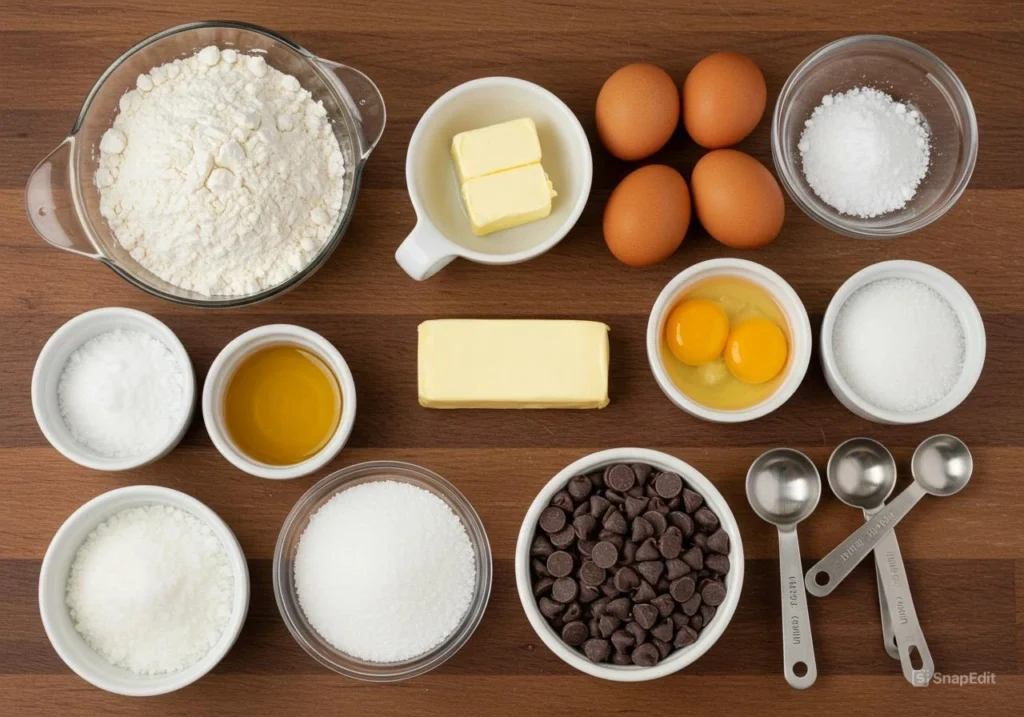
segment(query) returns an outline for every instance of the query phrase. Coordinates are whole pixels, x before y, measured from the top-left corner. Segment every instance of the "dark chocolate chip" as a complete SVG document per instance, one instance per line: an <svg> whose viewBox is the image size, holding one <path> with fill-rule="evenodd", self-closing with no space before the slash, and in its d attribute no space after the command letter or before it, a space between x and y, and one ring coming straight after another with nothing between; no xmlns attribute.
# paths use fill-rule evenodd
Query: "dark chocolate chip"
<svg viewBox="0 0 1024 717"><path fill-rule="evenodd" d="M613 633L621 626L622 622L619 618L606 612L606 613L599 618L598 623L600 637L605 638L610 638Z"/></svg>
<svg viewBox="0 0 1024 717"><path fill-rule="evenodd" d="M695 521L702 530L709 533L717 529L719 525L719 521L717 515L709 508L705 506L695 511L693 515Z"/></svg>
<svg viewBox="0 0 1024 717"><path fill-rule="evenodd" d="M577 602L571 602L566 608L560 618L566 623L578 620L582 617L583 611L581 605Z"/></svg>
<svg viewBox="0 0 1024 717"><path fill-rule="evenodd" d="M650 602L655 598L657 594L652 586L647 581L641 581L640 585L633 594L633 598L634 602Z"/></svg>
<svg viewBox="0 0 1024 717"><path fill-rule="evenodd" d="M674 635L675 630L674 625L671 619L666 618L657 623L651 630L650 633L652 637L667 642L671 641Z"/></svg>
<svg viewBox="0 0 1024 717"><path fill-rule="evenodd" d="M566 524L566 516L565 511L558 507L552 505L544 509L541 513L538 523L542 530L549 534L556 533L564 528Z"/></svg>
<svg viewBox="0 0 1024 717"><path fill-rule="evenodd" d="M620 596L620 591L615 586L613 578L608 578L599 588L600 592L604 595L610 598L614 598Z"/></svg>
<svg viewBox="0 0 1024 717"><path fill-rule="evenodd" d="M582 540L587 539L597 526L597 520L589 514L589 510L585 513L576 517L573 522L574 529L577 539Z"/></svg>
<svg viewBox="0 0 1024 717"><path fill-rule="evenodd" d="M611 645L609 641L601 638L590 638L583 643L583 651L587 658L596 663L600 663L606 661L612 653Z"/></svg>
<svg viewBox="0 0 1024 717"><path fill-rule="evenodd" d="M531 564L534 574L539 577L551 577L547 570L546 561L537 558L531 559Z"/></svg>
<svg viewBox="0 0 1024 717"><path fill-rule="evenodd" d="M585 585L581 585L579 591L579 602L586 604L592 603L600 597L601 593L597 588Z"/></svg>
<svg viewBox="0 0 1024 717"><path fill-rule="evenodd" d="M695 512L703 503L703 497L699 494L692 490L684 487L683 492L683 503L685 512L691 514Z"/></svg>
<svg viewBox="0 0 1024 717"><path fill-rule="evenodd" d="M605 613L613 615L624 620L630 615L631 605L629 598L623 597L619 597L608 602L605 608Z"/></svg>
<svg viewBox="0 0 1024 717"><path fill-rule="evenodd" d="M639 485L644 486L651 474L653 469L650 465L641 463L635 463L630 466L635 475Z"/></svg>
<svg viewBox="0 0 1024 717"><path fill-rule="evenodd" d="M556 580L552 587L552 597L557 601L564 604L574 601L578 594L578 584L572 577L561 577Z"/></svg>
<svg viewBox="0 0 1024 717"><path fill-rule="evenodd" d="M708 536L707 541L707 545L708 549L721 554L728 554L730 545L728 534L722 529L718 529Z"/></svg>
<svg viewBox="0 0 1024 717"><path fill-rule="evenodd" d="M635 561L635 557L638 547L638 543L631 541L626 541L622 549L620 558L621 562L627 565L632 565Z"/></svg>
<svg viewBox="0 0 1024 717"><path fill-rule="evenodd" d="M574 519L582 515L589 514L589 504L585 501L576 506L572 513Z"/></svg>
<svg viewBox="0 0 1024 717"><path fill-rule="evenodd" d="M597 470L587 475L595 489L603 489L605 486L603 476L604 470Z"/></svg>
<svg viewBox="0 0 1024 717"><path fill-rule="evenodd" d="M643 561L636 566L637 572L650 584L656 584L661 577L665 570L665 564L661 561Z"/></svg>
<svg viewBox="0 0 1024 717"><path fill-rule="evenodd" d="M570 525L565 525L560 531L550 534L550 539L554 547L558 549L565 549L572 545L575 539L575 533L573 527Z"/></svg>
<svg viewBox="0 0 1024 717"><path fill-rule="evenodd" d="M635 639L630 633L623 629L616 630L611 636L610 641L617 651L622 652L626 651L635 645Z"/></svg>
<svg viewBox="0 0 1024 717"><path fill-rule="evenodd" d="M704 624L702 616L699 613L689 618L689 625L694 629L698 631L702 629Z"/></svg>
<svg viewBox="0 0 1024 717"><path fill-rule="evenodd" d="M616 651L612 655L611 660L612 664L619 666L628 666L634 664L629 653Z"/></svg>
<svg viewBox="0 0 1024 717"><path fill-rule="evenodd" d="M676 602L683 603L689 599L694 594L696 587L695 581L689 576L683 576L671 582L669 590L671 596Z"/></svg>
<svg viewBox="0 0 1024 717"><path fill-rule="evenodd" d="M589 500L590 514L597 519L601 519L604 515L611 503L602 496L596 495L592 495Z"/></svg>
<svg viewBox="0 0 1024 717"><path fill-rule="evenodd" d="M669 523L674 526L679 528L684 537L688 537L692 535L695 529L694 521L690 516L683 512L673 510L667 517Z"/></svg>
<svg viewBox="0 0 1024 717"><path fill-rule="evenodd" d="M655 496L650 498L648 506L648 510L657 512L663 515L667 515L670 511L666 503L658 496Z"/></svg>
<svg viewBox="0 0 1024 717"><path fill-rule="evenodd" d="M698 547L703 551L707 551L707 540L708 536L707 533L698 531L698 532L694 534L691 540L692 544Z"/></svg>
<svg viewBox="0 0 1024 717"><path fill-rule="evenodd" d="M589 637L589 630L584 622L578 620L565 623L561 633L562 640L567 644L574 647L582 644Z"/></svg>
<svg viewBox="0 0 1024 717"><path fill-rule="evenodd" d="M633 519L632 524L631 540L639 543L648 538L654 536L655 530L651 523L641 516L638 516Z"/></svg>
<svg viewBox="0 0 1024 717"><path fill-rule="evenodd" d="M666 500L671 499L679 495L683 488L683 481L679 475L671 472L666 472L658 475L655 481L655 488L659 496Z"/></svg>
<svg viewBox="0 0 1024 717"><path fill-rule="evenodd" d="M687 565L694 570L699 570L703 568L703 554L699 547L694 546L689 549L683 554L682 559Z"/></svg>
<svg viewBox="0 0 1024 717"><path fill-rule="evenodd" d="M592 602L589 608L590 613L592 617L597 618L604 614L607 606L612 599L605 596L602 596Z"/></svg>
<svg viewBox="0 0 1024 717"><path fill-rule="evenodd" d="M632 615L634 619L640 626L646 630L650 630L656 622L659 614L657 608L648 603L633 604Z"/></svg>
<svg viewBox="0 0 1024 717"><path fill-rule="evenodd" d="M695 630L687 624L678 628L672 645L677 648L681 648L686 647L696 642L698 635L697 631Z"/></svg>
<svg viewBox="0 0 1024 717"><path fill-rule="evenodd" d="M666 501L667 506L669 507L670 511L676 511L682 504L682 499L681 495L678 495Z"/></svg>
<svg viewBox="0 0 1024 717"><path fill-rule="evenodd" d="M568 552L560 550L553 553L547 558L546 565L549 574L556 578L566 577L572 573L574 566L574 559Z"/></svg>
<svg viewBox="0 0 1024 717"><path fill-rule="evenodd" d="M531 545L530 555L534 556L538 556L546 558L549 555L555 550L550 541L544 534L536 534Z"/></svg>
<svg viewBox="0 0 1024 717"><path fill-rule="evenodd" d="M675 602L670 594L661 594L652 599L650 603L656 607L662 617L669 617L675 609Z"/></svg>
<svg viewBox="0 0 1024 717"><path fill-rule="evenodd" d="M638 485L634 485L633 487L628 490L625 494L627 502L631 497L635 499L644 497L644 490L642 486Z"/></svg>
<svg viewBox="0 0 1024 717"><path fill-rule="evenodd" d="M630 567L620 567L615 574L615 586L621 592L628 592L636 588L640 583L640 579L635 570Z"/></svg>
<svg viewBox="0 0 1024 717"><path fill-rule="evenodd" d="M680 559L676 558L665 561L666 569L666 576L670 581L678 578L691 572L692 568Z"/></svg>
<svg viewBox="0 0 1024 717"><path fill-rule="evenodd" d="M593 488L592 484L589 478L584 475L572 477L568 483L567 490L571 497L577 502L584 501L590 494Z"/></svg>
<svg viewBox="0 0 1024 717"><path fill-rule="evenodd" d="M598 620L595 618L588 620L587 623L588 633L592 636L597 636L599 631Z"/></svg>
<svg viewBox="0 0 1024 717"><path fill-rule="evenodd" d="M635 643L639 644L643 642L647 639L647 631L634 621L626 624L624 628L634 639Z"/></svg>
<svg viewBox="0 0 1024 717"><path fill-rule="evenodd" d="M603 520L602 524L604 528L614 533L621 535L626 534L628 527L627 521L620 510L611 510L606 515Z"/></svg>
<svg viewBox="0 0 1024 717"><path fill-rule="evenodd" d="M727 556L719 553L711 553L705 557L705 565L716 573L722 575L726 574L730 569L730 561Z"/></svg>
<svg viewBox="0 0 1024 717"><path fill-rule="evenodd" d="M644 512L649 502L648 498L640 497L628 496L625 503L626 516L628 520L632 521Z"/></svg>
<svg viewBox="0 0 1024 717"><path fill-rule="evenodd" d="M699 592L695 592L690 598L681 604L681 608L684 614L690 617L697 613L702 602L701 594Z"/></svg>
<svg viewBox="0 0 1024 717"><path fill-rule="evenodd" d="M593 548L596 544L596 541L590 540L577 540L577 548L581 555L587 557L591 556Z"/></svg>
<svg viewBox="0 0 1024 717"><path fill-rule="evenodd" d="M554 581L551 577L543 577L536 580L533 584L533 593L535 597L539 597L548 593L553 585Z"/></svg>
<svg viewBox="0 0 1024 717"><path fill-rule="evenodd" d="M654 535L659 536L665 532L668 524L665 516L660 512L653 510L649 510L641 516L652 526Z"/></svg>
<svg viewBox="0 0 1024 717"><path fill-rule="evenodd" d="M655 638L652 638L649 643L652 644L657 648L660 658L663 659L668 656L672 649L671 644Z"/></svg>
<svg viewBox="0 0 1024 717"><path fill-rule="evenodd" d="M716 607L725 601L726 593L726 588L722 583L713 580L708 582L702 589L700 593L703 601L707 604Z"/></svg>
<svg viewBox="0 0 1024 717"><path fill-rule="evenodd" d="M706 604L702 604L700 608L700 614L703 620L704 626L708 625L716 613L717 608L711 606Z"/></svg>
<svg viewBox="0 0 1024 717"><path fill-rule="evenodd" d="M538 601L538 607L540 611L546 618L551 619L560 615L565 606L549 598L545 597L541 597Z"/></svg>
<svg viewBox="0 0 1024 717"><path fill-rule="evenodd" d="M596 588L602 584L606 577L606 573L605 569L599 566L592 560L583 560L579 573L580 582L584 585Z"/></svg>
<svg viewBox="0 0 1024 717"><path fill-rule="evenodd" d="M684 625L688 625L689 617L680 611L672 612L671 618L675 627L677 630Z"/></svg>
<svg viewBox="0 0 1024 717"><path fill-rule="evenodd" d="M611 543L615 546L617 550L621 551L625 541L625 537L603 528L598 534L598 540Z"/></svg>
<svg viewBox="0 0 1024 717"><path fill-rule="evenodd" d="M625 503L625 496L613 490L605 490L604 496L612 505L621 506Z"/></svg>
<svg viewBox="0 0 1024 717"><path fill-rule="evenodd" d="M608 487L619 492L624 492L629 490L635 483L636 477L633 471L628 465L622 464L617 464L607 468L605 474L605 482Z"/></svg>
<svg viewBox="0 0 1024 717"><path fill-rule="evenodd" d="M635 558L638 561L656 560L661 558L661 555L658 549L658 546L653 538L648 538L636 549Z"/></svg>
<svg viewBox="0 0 1024 717"><path fill-rule="evenodd" d="M660 554L667 559L677 558L681 550L683 541L682 535L678 528L671 526L665 530L659 539L658 545Z"/></svg>
<svg viewBox="0 0 1024 717"><path fill-rule="evenodd" d="M652 666L656 664L660 658L659 652L655 646L647 642L636 647L632 652L631 657L633 664L644 667Z"/></svg>
<svg viewBox="0 0 1024 717"><path fill-rule="evenodd" d="M601 541L594 545L591 555L591 558L598 567L606 569L613 567L618 559L618 548L612 543L608 541Z"/></svg>

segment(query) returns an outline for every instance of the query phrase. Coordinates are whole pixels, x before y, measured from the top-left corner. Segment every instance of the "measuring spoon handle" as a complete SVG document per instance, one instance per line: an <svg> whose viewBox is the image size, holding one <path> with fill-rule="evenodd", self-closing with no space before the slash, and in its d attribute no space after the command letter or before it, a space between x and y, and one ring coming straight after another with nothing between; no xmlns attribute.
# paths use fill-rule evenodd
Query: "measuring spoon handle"
<svg viewBox="0 0 1024 717"><path fill-rule="evenodd" d="M786 680L794 688L805 689L814 684L817 675L815 658L798 539L795 526L779 527L779 551L782 603L782 615L784 670Z"/></svg>
<svg viewBox="0 0 1024 717"><path fill-rule="evenodd" d="M892 621L904 676L910 684L916 687L925 687L930 684L934 670L934 663L921 628L911 596L899 545L894 532L889 532L875 547L875 557L882 561L881 574L881 583ZM916 650L921 668L915 668L913 654Z"/></svg>
<svg viewBox="0 0 1024 717"><path fill-rule="evenodd" d="M926 493L918 483L912 483L903 493L878 511L873 517L841 543L807 572L805 582L808 592L818 597L829 595L875 547L913 507Z"/></svg>

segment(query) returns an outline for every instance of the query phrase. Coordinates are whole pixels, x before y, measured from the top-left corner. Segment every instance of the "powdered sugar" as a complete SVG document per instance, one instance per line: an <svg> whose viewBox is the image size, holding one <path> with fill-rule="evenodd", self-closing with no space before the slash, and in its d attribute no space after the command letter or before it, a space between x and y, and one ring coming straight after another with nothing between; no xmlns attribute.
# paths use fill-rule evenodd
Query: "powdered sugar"
<svg viewBox="0 0 1024 717"><path fill-rule="evenodd" d="M100 191L100 209L121 245L145 268L174 285L206 295L246 295L280 284L310 263L330 236L342 210L344 164L342 152L323 107L296 79L269 66L262 57L210 46L191 56L155 68L137 78L136 88L120 98L120 111L101 141L96 183Z"/></svg>
<svg viewBox="0 0 1024 717"><path fill-rule="evenodd" d="M798 143L805 179L820 199L840 212L862 218L870 218L903 208L915 195L918 187L928 171L930 152L928 131L918 111L874 88L858 87L845 92L825 96L807 121Z"/></svg>

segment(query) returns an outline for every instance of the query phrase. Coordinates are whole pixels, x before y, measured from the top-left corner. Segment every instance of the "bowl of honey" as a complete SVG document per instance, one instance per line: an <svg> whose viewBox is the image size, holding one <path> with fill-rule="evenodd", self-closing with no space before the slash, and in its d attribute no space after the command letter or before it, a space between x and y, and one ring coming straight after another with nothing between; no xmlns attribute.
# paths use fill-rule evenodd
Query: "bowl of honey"
<svg viewBox="0 0 1024 717"><path fill-rule="evenodd" d="M356 412L355 384L347 364L336 348L321 335L299 326L280 324L256 328L237 337L223 349L212 364L204 386L202 405L205 425L216 448L234 466L254 476L271 479L289 479L307 475L322 467L337 455L351 434Z"/></svg>
<svg viewBox="0 0 1024 717"><path fill-rule="evenodd" d="M812 338L807 311L793 288L778 274L755 262L737 259L712 259L687 268L666 285L651 310L647 333L648 360L660 388L675 405L703 420L724 423L749 421L773 412L791 397L804 378L810 361Z"/></svg>

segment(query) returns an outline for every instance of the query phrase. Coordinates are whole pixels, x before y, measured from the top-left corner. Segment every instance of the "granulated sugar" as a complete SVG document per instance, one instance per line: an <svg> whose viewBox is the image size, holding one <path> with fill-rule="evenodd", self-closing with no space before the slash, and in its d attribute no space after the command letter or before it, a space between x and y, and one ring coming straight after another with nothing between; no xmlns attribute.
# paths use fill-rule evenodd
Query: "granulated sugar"
<svg viewBox="0 0 1024 717"><path fill-rule="evenodd" d="M918 187L928 171L930 152L929 133L919 112L879 90L860 86L845 92L825 96L807 120L798 144L804 176L811 188L820 199L840 212L862 218L871 218L903 208L915 195Z"/></svg>
<svg viewBox="0 0 1024 717"><path fill-rule="evenodd" d="M840 373L856 394L880 409L902 413L916 411L929 407L948 395L960 378L965 358L965 338L963 329L955 311L941 295L925 284L909 279L881 279L864 286L849 297L838 312L833 331L833 350Z"/></svg>
<svg viewBox="0 0 1024 717"><path fill-rule="evenodd" d="M350 656L371 662L394 662L414 658L441 644L458 626L472 601L476 578L475 553L464 526L449 506L434 494L412 485L393 481L375 481L354 486L335 495L311 516L308 526L300 538L295 559L295 582L299 604L313 628L331 645Z"/></svg>

